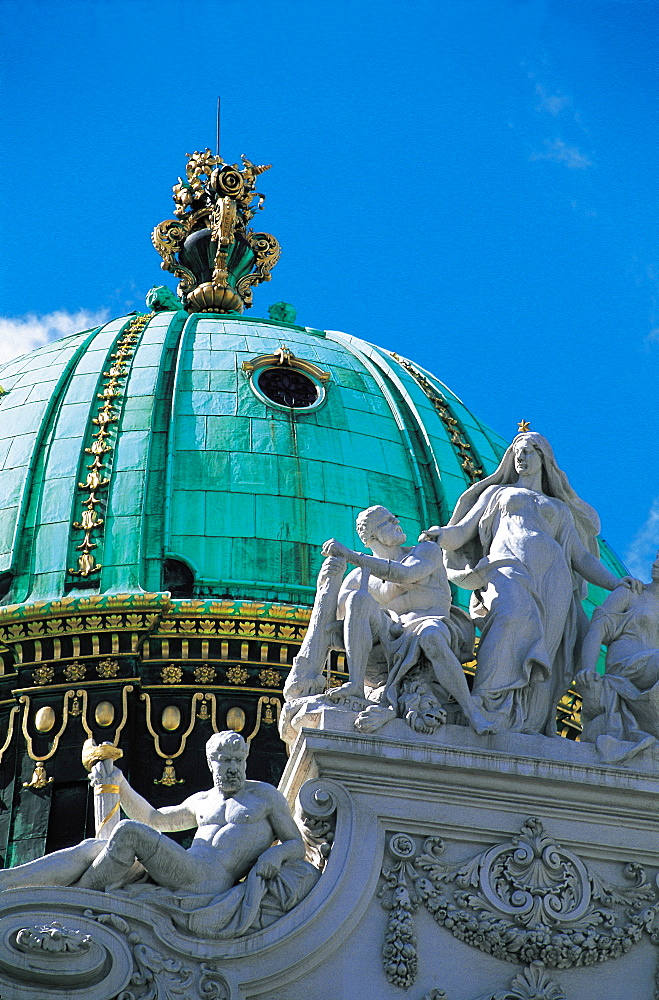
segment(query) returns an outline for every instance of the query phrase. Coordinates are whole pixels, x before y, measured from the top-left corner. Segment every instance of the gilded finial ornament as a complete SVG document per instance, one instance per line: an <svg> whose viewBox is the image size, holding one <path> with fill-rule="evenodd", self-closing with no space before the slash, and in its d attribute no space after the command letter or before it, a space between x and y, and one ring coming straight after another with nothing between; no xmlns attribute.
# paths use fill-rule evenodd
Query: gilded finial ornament
<svg viewBox="0 0 659 1000"><path fill-rule="evenodd" d="M207 149L188 154L185 179L179 178L173 189L175 219L164 220L152 232L152 243L163 259L161 267L179 278L178 294L187 312L241 312L252 305L252 286L271 279L270 272L280 257L279 242L270 234L254 231L247 226L266 199L255 187L257 177L272 166L254 164L242 155L242 166L228 163Z"/></svg>
<svg viewBox="0 0 659 1000"><path fill-rule="evenodd" d="M41 761L37 761L35 764L35 768L31 780L28 782L23 782L23 787L40 790L46 787L54 781L54 777L48 777L45 767Z"/></svg>
<svg viewBox="0 0 659 1000"><path fill-rule="evenodd" d="M518 423L518 433L526 433L530 431L530 422L523 420Z"/></svg>
<svg viewBox="0 0 659 1000"><path fill-rule="evenodd" d="M185 783L185 779L181 779L177 778L175 769L172 759L167 759L160 779L154 779L153 783L157 785L162 785L166 787L170 787L179 784Z"/></svg>

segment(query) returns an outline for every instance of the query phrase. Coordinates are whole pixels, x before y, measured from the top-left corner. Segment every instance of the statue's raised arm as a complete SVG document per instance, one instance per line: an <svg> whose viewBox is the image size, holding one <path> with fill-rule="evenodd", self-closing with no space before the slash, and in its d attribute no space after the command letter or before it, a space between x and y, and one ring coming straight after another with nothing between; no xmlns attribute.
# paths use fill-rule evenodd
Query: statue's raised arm
<svg viewBox="0 0 659 1000"><path fill-rule="evenodd" d="M474 628L465 614L453 606L440 546L427 539L409 547L397 517L379 504L359 513L356 524L358 536L372 554L357 551L332 538L323 545L325 560L319 577L317 594L309 630L284 688L288 701L284 714L284 732L288 736L287 722L296 710L296 697L315 696L318 703L347 705L360 712L357 727L367 732L400 715L420 732L432 733L446 718L442 703L454 699L467 723L480 733L493 731L493 722L477 710L469 691L462 664L473 657ZM323 694L326 684L324 669L330 648L345 649L348 682ZM337 574L349 564L355 567L341 582Z"/></svg>
<svg viewBox="0 0 659 1000"><path fill-rule="evenodd" d="M304 861L305 846L282 793L268 783L246 779L246 760L249 748L243 738L232 730L214 734L207 743L207 760L213 779L213 787L188 797L182 804L155 809L129 785L119 768L98 767L91 780L118 788L122 807L128 818L118 823L107 840L94 838L15 868L0 871L0 890L29 886L64 886L114 893L118 891L165 909L175 923L194 934L242 935L266 918L270 922L303 898L318 878L318 871ZM191 846L186 849L163 833L196 828ZM265 917L259 904L268 897ZM281 883L270 890L276 879Z"/></svg>

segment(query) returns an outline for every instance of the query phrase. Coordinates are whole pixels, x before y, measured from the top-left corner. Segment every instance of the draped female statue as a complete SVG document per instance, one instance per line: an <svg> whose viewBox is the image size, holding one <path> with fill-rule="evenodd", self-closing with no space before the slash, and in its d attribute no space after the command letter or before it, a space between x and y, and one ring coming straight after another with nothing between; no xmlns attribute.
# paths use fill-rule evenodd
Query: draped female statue
<svg viewBox="0 0 659 1000"><path fill-rule="evenodd" d="M554 457L549 441L536 432L517 434L494 474L468 488L458 501L448 526L431 528L424 537L436 539L444 550L449 580L472 591L471 615L481 618L478 657L473 693L477 704L484 714L495 719L499 729L556 735L555 712L558 700L567 690L575 673L575 658L588 623L580 601L586 594L586 580L610 591L620 585L635 589L642 585L628 577L619 580L599 561L597 539L600 526L597 513L575 493Z"/></svg>

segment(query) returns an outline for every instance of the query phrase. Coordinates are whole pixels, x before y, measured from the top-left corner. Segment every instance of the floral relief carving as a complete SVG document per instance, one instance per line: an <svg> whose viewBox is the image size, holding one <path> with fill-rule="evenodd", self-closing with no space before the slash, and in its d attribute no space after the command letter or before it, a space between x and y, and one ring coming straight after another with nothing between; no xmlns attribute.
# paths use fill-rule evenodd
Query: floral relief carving
<svg viewBox="0 0 659 1000"><path fill-rule="evenodd" d="M272 668L266 667L259 672L259 680L262 686L267 687L280 687L280 677L278 672Z"/></svg>
<svg viewBox="0 0 659 1000"><path fill-rule="evenodd" d="M115 660L107 659L109 660L100 661L96 668L98 675L103 679L111 679L116 677L119 672L119 663Z"/></svg>
<svg viewBox="0 0 659 1000"><path fill-rule="evenodd" d="M443 860L444 845L439 837L428 837L422 841L400 832L390 837L379 896L389 915L383 950L384 971L389 981L406 988L415 981L417 962L413 915L421 903L437 923L464 942L505 961L527 964L536 976L535 962L551 968L582 967L624 955L646 932L659 943L659 898L656 886L649 882L641 865L629 864L622 869L628 885L614 885L588 869L581 859L549 838L539 820L531 818L523 824L519 835L464 862L453 863ZM491 1000L526 1000L526 994L517 992L496 994ZM539 993L541 999L558 1000L562 993Z"/></svg>
<svg viewBox="0 0 659 1000"><path fill-rule="evenodd" d="M86 672L86 666L76 661L74 661L66 666L63 671L63 674L66 681L71 682L80 681L84 679Z"/></svg>
<svg viewBox="0 0 659 1000"><path fill-rule="evenodd" d="M85 935L78 929L70 930L57 921L53 921L49 924L21 928L16 935L15 942L16 949L23 952L36 951L43 951L57 953L73 953L89 951L93 940L89 935Z"/></svg>
<svg viewBox="0 0 659 1000"><path fill-rule="evenodd" d="M194 671L195 682L201 684L209 684L214 681L216 674L215 668L206 663L205 664L198 666Z"/></svg>
<svg viewBox="0 0 659 1000"><path fill-rule="evenodd" d="M247 669L237 666L232 666L227 669L226 674L227 681L232 684L239 685L243 685L247 680L249 675Z"/></svg>
<svg viewBox="0 0 659 1000"><path fill-rule="evenodd" d="M54 678L54 674L55 672L53 667L49 665L44 665L33 670L33 680L36 685L44 685L50 683Z"/></svg>
<svg viewBox="0 0 659 1000"><path fill-rule="evenodd" d="M95 913L89 909L84 911L85 916L113 929L126 939L132 951L134 971L127 986L115 1000L184 1000L188 997L198 996L208 1000L229 1000L230 992L226 981L218 969L204 962L186 967L179 959L164 955L142 941L140 936L123 917L113 913Z"/></svg>
<svg viewBox="0 0 659 1000"><path fill-rule="evenodd" d="M534 962L513 978L509 988L483 996L478 1000L566 1000L566 996L559 984L552 979L546 971L542 963Z"/></svg>
<svg viewBox="0 0 659 1000"><path fill-rule="evenodd" d="M183 668L173 663L171 663L161 669L161 679L164 684L177 684L181 682L183 677Z"/></svg>

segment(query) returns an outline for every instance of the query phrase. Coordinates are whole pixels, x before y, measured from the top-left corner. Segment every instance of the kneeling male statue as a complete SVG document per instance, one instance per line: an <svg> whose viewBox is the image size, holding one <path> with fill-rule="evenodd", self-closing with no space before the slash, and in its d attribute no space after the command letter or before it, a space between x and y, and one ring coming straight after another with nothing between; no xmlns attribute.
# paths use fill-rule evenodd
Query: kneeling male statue
<svg viewBox="0 0 659 1000"><path fill-rule="evenodd" d="M169 891L164 904L174 921L198 932L244 933L255 925L246 922L242 898L250 882L250 919L257 920L253 898L266 896L270 881L282 876L296 887L287 886L292 905L308 893L319 873L304 861L305 846L283 795L268 783L246 779L247 744L238 733L227 731L212 735L206 746L208 764L213 777L213 788L191 795L182 804L155 809L129 785L122 772L106 759L93 766L91 784L118 786L122 808L129 818L118 823L108 840L92 839L0 873L0 890L29 886L61 886L110 891L124 888L135 898L156 888L152 885L128 885L140 876ZM186 830L197 827L191 846L187 850L162 833ZM154 905L161 905L163 892L153 894ZM182 906L186 913L177 919L177 909ZM202 914L213 918L205 923ZM247 875L247 881L237 885Z"/></svg>

